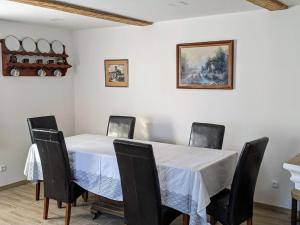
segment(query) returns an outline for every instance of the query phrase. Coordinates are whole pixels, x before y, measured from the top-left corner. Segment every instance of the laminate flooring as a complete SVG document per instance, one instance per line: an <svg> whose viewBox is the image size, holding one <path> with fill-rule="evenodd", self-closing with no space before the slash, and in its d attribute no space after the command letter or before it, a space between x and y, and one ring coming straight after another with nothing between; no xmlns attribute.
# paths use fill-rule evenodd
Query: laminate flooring
<svg viewBox="0 0 300 225"><path fill-rule="evenodd" d="M42 220L43 208L43 200L37 201L34 200L35 192L35 186L32 184L27 184L21 186L1 191L0 192L0 225L41 225L39 224L48 225L64 225L64 209L58 209L55 200L50 200L49 215L49 220ZM82 198L78 198L77 207L72 207L71 218L71 225L123 225L122 219L112 216L104 214L94 221L90 212L90 205L96 200L95 196L90 195L87 203L83 202ZM255 207L254 212L254 218L253 225L290 225L290 216L288 212L283 212L265 208L266 207ZM180 217L171 224L174 225L182 225L182 218Z"/></svg>

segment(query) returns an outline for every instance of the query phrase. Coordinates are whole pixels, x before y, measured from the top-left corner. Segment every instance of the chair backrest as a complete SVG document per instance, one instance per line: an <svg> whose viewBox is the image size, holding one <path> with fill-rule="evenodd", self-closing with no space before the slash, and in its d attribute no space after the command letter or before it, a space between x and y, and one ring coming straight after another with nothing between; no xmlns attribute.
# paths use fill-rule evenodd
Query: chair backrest
<svg viewBox="0 0 300 225"><path fill-rule="evenodd" d="M161 225L161 200L160 189L156 165L153 153L152 146L147 144L137 143L119 140L115 140L114 143L119 169L121 180L123 196L125 219L125 224L136 225Z"/></svg>
<svg viewBox="0 0 300 225"><path fill-rule="evenodd" d="M118 116L110 116L109 119L107 130L107 136L109 136L123 138L133 139L134 133L136 117Z"/></svg>
<svg viewBox="0 0 300 225"><path fill-rule="evenodd" d="M69 191L71 182L71 172L70 168L68 155L64 139L63 133L60 131L49 130L43 129L32 129L34 142L37 146L41 161L43 173L44 181L44 195L47 197L64 202L69 202L70 195Z"/></svg>
<svg viewBox="0 0 300 225"><path fill-rule="evenodd" d="M229 208L229 224L240 224L249 218L253 216L253 200L255 189L256 184L259 171L265 151L269 139L266 137L250 142L245 144L239 159L235 172L231 188L228 210Z"/></svg>
<svg viewBox="0 0 300 225"><path fill-rule="evenodd" d="M206 148L217 149L222 149L223 141L225 130L225 126L221 125L204 123L198 123L194 122L192 125L189 143L189 146Z"/></svg>
<svg viewBox="0 0 300 225"><path fill-rule="evenodd" d="M55 116L44 116L42 117L28 118L27 121L31 138L32 142L33 143L34 143L32 129L47 129L58 130L57 124L56 121Z"/></svg>

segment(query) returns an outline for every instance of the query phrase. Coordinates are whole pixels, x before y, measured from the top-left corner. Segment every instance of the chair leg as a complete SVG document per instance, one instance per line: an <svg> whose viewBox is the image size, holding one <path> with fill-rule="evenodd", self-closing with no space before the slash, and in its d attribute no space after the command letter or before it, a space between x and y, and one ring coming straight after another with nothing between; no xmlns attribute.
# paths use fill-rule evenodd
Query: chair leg
<svg viewBox="0 0 300 225"><path fill-rule="evenodd" d="M188 214L183 214L183 225L189 225L189 222L190 218Z"/></svg>
<svg viewBox="0 0 300 225"><path fill-rule="evenodd" d="M247 225L252 225L253 224L252 221L252 217L247 220Z"/></svg>
<svg viewBox="0 0 300 225"><path fill-rule="evenodd" d="M48 215L49 203L49 198L48 197L44 197L44 208L43 219L46 219L44 220L48 219Z"/></svg>
<svg viewBox="0 0 300 225"><path fill-rule="evenodd" d="M71 203L67 203L66 205L65 218L65 225L69 225L70 223L71 208L72 207Z"/></svg>
<svg viewBox="0 0 300 225"><path fill-rule="evenodd" d="M62 208L62 202L61 201L57 201L57 206L58 208Z"/></svg>
<svg viewBox="0 0 300 225"><path fill-rule="evenodd" d="M292 197L292 202L291 217L291 225L296 225L297 223L297 200L293 198Z"/></svg>
<svg viewBox="0 0 300 225"><path fill-rule="evenodd" d="M210 224L212 225L216 225L217 221L213 216L210 216Z"/></svg>
<svg viewBox="0 0 300 225"><path fill-rule="evenodd" d="M35 197L37 202L38 201L40 200L40 181L37 181L36 186L36 194L35 192L36 195Z"/></svg>
<svg viewBox="0 0 300 225"><path fill-rule="evenodd" d="M86 191L86 192L82 194L82 197L85 203L86 202L88 201L88 191Z"/></svg>

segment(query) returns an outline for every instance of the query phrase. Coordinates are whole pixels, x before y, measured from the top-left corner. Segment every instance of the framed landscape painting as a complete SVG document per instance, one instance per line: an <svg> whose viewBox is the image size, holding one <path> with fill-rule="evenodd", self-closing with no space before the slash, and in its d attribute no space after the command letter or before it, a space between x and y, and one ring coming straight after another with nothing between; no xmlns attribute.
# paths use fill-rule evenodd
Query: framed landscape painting
<svg viewBox="0 0 300 225"><path fill-rule="evenodd" d="M128 87L128 60L126 59L115 59L113 60L105 60L105 86L108 87Z"/></svg>
<svg viewBox="0 0 300 225"><path fill-rule="evenodd" d="M233 75L234 43L233 39L228 41L207 42L195 43L177 44L177 88L198 89L233 89Z"/></svg>

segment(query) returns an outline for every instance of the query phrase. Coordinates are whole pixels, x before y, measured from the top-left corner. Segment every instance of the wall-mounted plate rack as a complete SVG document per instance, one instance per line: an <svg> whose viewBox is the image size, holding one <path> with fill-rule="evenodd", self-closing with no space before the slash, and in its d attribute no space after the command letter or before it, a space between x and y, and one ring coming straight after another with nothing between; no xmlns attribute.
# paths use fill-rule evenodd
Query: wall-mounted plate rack
<svg viewBox="0 0 300 225"><path fill-rule="evenodd" d="M54 71L58 70L61 72L61 76L65 76L68 69L72 67L67 61L68 56L65 52L65 46L63 46L64 49L62 54L58 54L53 52L47 53L42 53L37 51L35 52L27 52L23 50L17 51L12 51L8 50L5 44L5 38L0 40L2 51L2 64L3 76L12 76L10 72L14 69L19 71L18 76L38 76L38 70L43 69L45 72L45 76L50 76L54 77L55 75ZM22 62L23 58L29 60L29 62ZM41 63L36 63L37 59L43 62ZM53 61L49 64L48 61Z"/></svg>

